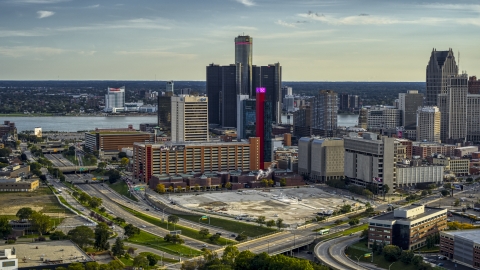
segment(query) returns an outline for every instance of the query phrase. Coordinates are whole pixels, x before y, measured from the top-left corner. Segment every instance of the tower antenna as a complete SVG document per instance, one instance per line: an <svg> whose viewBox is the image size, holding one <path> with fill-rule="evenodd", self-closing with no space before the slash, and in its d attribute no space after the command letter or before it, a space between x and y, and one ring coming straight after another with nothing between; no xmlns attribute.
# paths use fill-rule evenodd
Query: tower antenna
<svg viewBox="0 0 480 270"><path fill-rule="evenodd" d="M460 71L460 53L458 50L458 67Z"/></svg>

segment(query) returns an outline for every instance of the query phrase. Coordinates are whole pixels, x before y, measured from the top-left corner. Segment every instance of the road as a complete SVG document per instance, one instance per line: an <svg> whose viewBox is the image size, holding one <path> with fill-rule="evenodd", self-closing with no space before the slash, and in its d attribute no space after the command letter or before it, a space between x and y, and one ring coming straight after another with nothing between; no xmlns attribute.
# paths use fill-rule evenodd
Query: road
<svg viewBox="0 0 480 270"><path fill-rule="evenodd" d="M358 240L358 235L354 235L352 236L347 236L334 239L319 243L315 248L314 252L319 259L326 264L331 267L335 269L354 269L371 269L354 263L350 260L344 255L344 249Z"/></svg>

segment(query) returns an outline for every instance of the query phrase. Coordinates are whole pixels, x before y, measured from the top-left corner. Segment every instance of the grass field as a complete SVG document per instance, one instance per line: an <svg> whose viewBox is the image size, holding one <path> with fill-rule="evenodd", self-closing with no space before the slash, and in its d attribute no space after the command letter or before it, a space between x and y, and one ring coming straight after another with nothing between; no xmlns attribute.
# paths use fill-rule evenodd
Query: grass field
<svg viewBox="0 0 480 270"><path fill-rule="evenodd" d="M223 219L212 217L210 217L210 225L222 228L225 230L233 232L237 234L243 233L245 235L250 237L254 237L263 235L271 233L277 231L274 229L265 227L265 226L252 225L241 222L239 222ZM179 217L193 222L200 223L199 221L202 215L178 215ZM201 223L208 224L208 219Z"/></svg>
<svg viewBox="0 0 480 270"><path fill-rule="evenodd" d="M168 258L163 257L149 252L142 252L139 254L146 256L150 254L154 255L160 263L161 259L163 262L170 263L175 263L179 261L177 260L176 260Z"/></svg>
<svg viewBox="0 0 480 270"><path fill-rule="evenodd" d="M173 230L174 228L177 230L182 230L182 235L201 241L207 242L208 243L212 243L206 238L202 238L198 232L199 231L190 228L179 225L174 226L170 223L167 228L167 222L163 222L159 219L143 214L139 212L126 207L122 207L127 211L133 214L137 217L145 221L165 229ZM214 243L220 245L233 244L237 243L222 237ZM209 233L214 233L213 231Z"/></svg>
<svg viewBox="0 0 480 270"><path fill-rule="evenodd" d="M63 213L65 209L58 201L51 190L47 187L43 187L31 192L1 192L0 201L0 215L15 215L20 208L26 207L30 207L36 211L41 211L44 213Z"/></svg>
<svg viewBox="0 0 480 270"><path fill-rule="evenodd" d="M111 184L106 181L112 189L116 192L122 195L135 201L139 201L138 200L135 196L132 196L128 190L128 188L127 184L123 181L120 180L113 184Z"/></svg>
<svg viewBox="0 0 480 270"><path fill-rule="evenodd" d="M319 238L326 240L324 239L328 239L340 236L347 236L353 233L355 233L368 229L368 223L366 224L361 225L353 227L352 227L343 231L331 234L328 234L321 237Z"/></svg>
<svg viewBox="0 0 480 270"><path fill-rule="evenodd" d="M129 238L126 242L129 242L146 246L160 250L173 255L188 256L186 257L193 256L197 256L201 254L201 251L193 249L183 245L174 244L164 241L162 237L158 237L152 234L142 231L139 234Z"/></svg>

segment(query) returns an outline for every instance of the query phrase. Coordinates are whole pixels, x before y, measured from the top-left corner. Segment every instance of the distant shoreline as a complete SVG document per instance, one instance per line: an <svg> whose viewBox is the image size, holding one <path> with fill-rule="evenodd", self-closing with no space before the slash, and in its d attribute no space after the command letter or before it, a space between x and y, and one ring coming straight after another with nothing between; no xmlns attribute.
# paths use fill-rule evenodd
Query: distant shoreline
<svg viewBox="0 0 480 270"><path fill-rule="evenodd" d="M153 116L157 116L157 114L141 114L113 115L64 115L44 114L0 114L0 117L138 117Z"/></svg>

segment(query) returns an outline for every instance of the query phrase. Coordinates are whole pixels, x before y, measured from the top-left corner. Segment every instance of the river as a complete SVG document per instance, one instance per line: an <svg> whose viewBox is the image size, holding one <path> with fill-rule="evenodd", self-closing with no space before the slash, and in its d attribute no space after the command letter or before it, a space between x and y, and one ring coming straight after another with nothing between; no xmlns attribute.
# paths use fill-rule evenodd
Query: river
<svg viewBox="0 0 480 270"><path fill-rule="evenodd" d="M44 132L50 131L73 132L81 130L93 130L96 128L106 129L107 128L126 128L131 124L135 129L139 129L139 125L142 123L157 123L157 116L130 116L108 117L100 116L96 117L68 116L36 117L8 117L2 116L0 119L0 124L2 124L6 121L14 122L18 132L29 130L34 130L35 127L41 127ZM358 115L338 115L338 126L355 126L358 120ZM287 122L286 117L283 121Z"/></svg>

